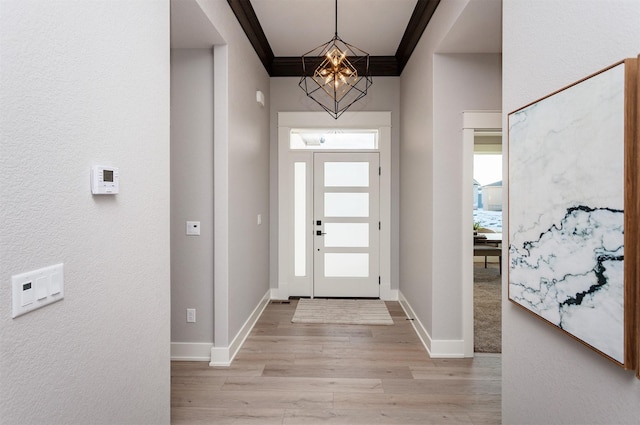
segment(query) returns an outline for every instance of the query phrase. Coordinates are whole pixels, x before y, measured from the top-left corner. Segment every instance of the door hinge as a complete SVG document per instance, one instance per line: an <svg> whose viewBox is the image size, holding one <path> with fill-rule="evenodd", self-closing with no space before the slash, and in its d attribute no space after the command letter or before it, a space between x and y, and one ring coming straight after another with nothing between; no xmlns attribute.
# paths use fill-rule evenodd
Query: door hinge
<svg viewBox="0 0 640 425"><path fill-rule="evenodd" d="M379 220L379 230L381 230L381 223Z"/></svg>
<svg viewBox="0 0 640 425"><path fill-rule="evenodd" d="M379 176L381 176L381 167L379 167Z"/></svg>
<svg viewBox="0 0 640 425"><path fill-rule="evenodd" d="M379 275L379 285L381 285L381 278Z"/></svg>

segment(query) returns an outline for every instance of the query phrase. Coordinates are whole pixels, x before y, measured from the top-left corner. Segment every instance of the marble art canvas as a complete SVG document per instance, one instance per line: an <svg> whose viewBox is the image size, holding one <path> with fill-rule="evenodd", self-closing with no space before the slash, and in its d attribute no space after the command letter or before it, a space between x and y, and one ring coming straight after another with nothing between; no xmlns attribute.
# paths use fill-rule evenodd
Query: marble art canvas
<svg viewBox="0 0 640 425"><path fill-rule="evenodd" d="M622 63L521 109L509 114L509 299L534 313L621 364L625 358L624 216L625 64Z"/></svg>

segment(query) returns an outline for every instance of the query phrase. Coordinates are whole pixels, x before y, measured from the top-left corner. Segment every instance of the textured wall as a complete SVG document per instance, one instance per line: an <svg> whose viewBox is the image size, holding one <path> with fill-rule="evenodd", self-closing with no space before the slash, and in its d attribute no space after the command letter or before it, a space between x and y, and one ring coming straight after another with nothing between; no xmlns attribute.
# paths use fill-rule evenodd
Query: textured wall
<svg viewBox="0 0 640 425"><path fill-rule="evenodd" d="M633 373L626 372L565 335L529 315L507 301L505 276L503 311L503 423L536 424L637 424L640 417L640 381L635 379ZM636 57L640 51L640 3L633 0L568 0L562 1L540 0L503 0L503 102L505 114L627 57Z"/></svg>
<svg viewBox="0 0 640 425"><path fill-rule="evenodd" d="M435 204L434 165L440 158L436 156L435 143L450 143L449 139L437 141L434 137L434 87L437 82L434 75L434 56L439 45L467 4L469 0L451 0L441 2L401 76L401 115L400 122L402 131L400 149L400 290L409 301L421 323L430 334L437 332L433 315L434 305L440 301L435 299L436 285L449 285L449 280L436 282L433 275L435 257L442 243L448 244L448 240L434 240L435 215L435 209L446 207ZM445 158L442 167L455 167L460 164ZM440 191L450 187L448 182Z"/></svg>
<svg viewBox="0 0 640 425"><path fill-rule="evenodd" d="M226 1L222 0L198 0L216 30L226 42L226 71L228 75L227 88L229 99L225 113L228 130L228 144L224 147L227 171L224 177L228 181L226 199L219 199L216 193L216 212L220 207L228 212L225 228L228 233L228 240L221 249L226 251L221 257L216 245L216 258L228 257L228 278L224 281L218 280L216 273L215 292L217 309L219 291L228 301L219 307L228 311L216 311L215 316L218 321L218 313L223 313L225 324L216 323L215 343L224 346L232 341L259 302L269 289L269 106L269 77ZM267 99L267 106L261 107L256 101L256 90L262 91ZM217 79L219 66L225 66L214 53ZM218 330L219 325L226 326L228 337ZM257 225L257 214L262 214L262 225ZM215 158L217 163L225 158ZM216 215L216 226L220 223Z"/></svg>
<svg viewBox="0 0 640 425"><path fill-rule="evenodd" d="M0 237L0 421L4 424L64 423L69 424L168 424L169 418L169 2L149 0L131 2L91 1L60 2L3 0L0 4L0 54L3 63L0 84L0 221L3 225ZM10 276L60 262L65 264L65 300L11 320ZM90 194L89 171L92 164L110 164L120 168L120 195L96 197Z"/></svg>
<svg viewBox="0 0 640 425"><path fill-rule="evenodd" d="M462 258L459 254L465 233L469 235L470 229L461 228L462 214L471 212L462 210L462 202L461 191L464 184L472 184L462 181L463 156L462 151L462 111L501 110L501 54L437 54L434 59L434 150L433 173L434 219L433 236L434 252L433 268L434 298L438 300L433 306L434 328L432 336L437 339L458 340L462 338L462 273ZM470 228L472 219L470 214L467 218Z"/></svg>
<svg viewBox="0 0 640 425"><path fill-rule="evenodd" d="M213 50L209 49L171 49L171 297L172 312L171 342L182 342L213 343L213 181ZM187 220L201 222L201 236L185 236L185 224ZM196 323L186 323L186 308L196 308Z"/></svg>
<svg viewBox="0 0 640 425"><path fill-rule="evenodd" d="M462 145L462 112L470 110L501 110L501 58L499 54L438 54L440 42L445 39L468 4L467 0L458 0L441 3L401 77L402 140L401 145L401 194L416 194L416 196L401 196L401 244L400 248L401 278L400 290L409 300L420 320L434 340L462 341L462 263L459 254L463 238L461 197L463 168ZM452 354L462 354L459 342L457 348L451 347Z"/></svg>

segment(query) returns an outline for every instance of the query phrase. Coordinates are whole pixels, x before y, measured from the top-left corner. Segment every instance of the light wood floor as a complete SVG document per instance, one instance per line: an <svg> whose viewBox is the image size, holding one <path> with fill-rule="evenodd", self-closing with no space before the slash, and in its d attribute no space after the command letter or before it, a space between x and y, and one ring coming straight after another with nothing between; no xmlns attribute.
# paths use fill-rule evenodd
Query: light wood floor
<svg viewBox="0 0 640 425"><path fill-rule="evenodd" d="M501 420L501 359L499 354L478 355L473 359L430 359L398 302L386 302L395 324L391 326L292 324L291 320L297 302L293 299L290 304L273 303L268 306L230 368L212 368L205 362L172 362L171 416L173 424L376 424L499 424Z"/></svg>

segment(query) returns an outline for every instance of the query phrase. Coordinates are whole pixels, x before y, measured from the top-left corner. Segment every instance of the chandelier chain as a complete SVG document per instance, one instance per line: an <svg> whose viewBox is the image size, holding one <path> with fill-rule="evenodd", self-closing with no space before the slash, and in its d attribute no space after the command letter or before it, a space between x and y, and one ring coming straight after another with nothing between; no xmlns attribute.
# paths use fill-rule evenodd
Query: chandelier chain
<svg viewBox="0 0 640 425"><path fill-rule="evenodd" d="M337 38L338 34L338 0L335 0L335 35Z"/></svg>

